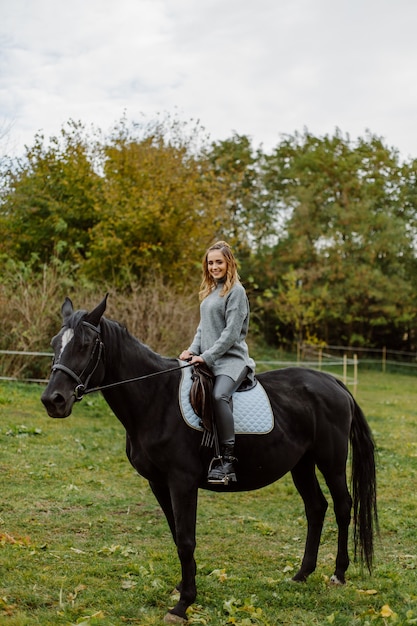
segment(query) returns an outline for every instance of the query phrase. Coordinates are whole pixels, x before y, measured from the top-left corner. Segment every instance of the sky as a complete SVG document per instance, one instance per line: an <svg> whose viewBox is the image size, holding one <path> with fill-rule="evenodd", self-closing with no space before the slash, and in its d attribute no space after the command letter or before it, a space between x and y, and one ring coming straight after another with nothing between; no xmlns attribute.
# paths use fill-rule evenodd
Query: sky
<svg viewBox="0 0 417 626"><path fill-rule="evenodd" d="M417 36L417 0L0 0L0 154L23 155L25 145L32 146L37 132L48 138L58 134L68 120L80 121L108 133L124 115L135 123L171 114L185 122L198 123L213 142L228 139L236 134L249 136L253 145L270 152L284 136L307 130L316 136L333 135L337 128L353 140L369 132L382 138L388 147L397 149L403 159L417 158Z"/></svg>

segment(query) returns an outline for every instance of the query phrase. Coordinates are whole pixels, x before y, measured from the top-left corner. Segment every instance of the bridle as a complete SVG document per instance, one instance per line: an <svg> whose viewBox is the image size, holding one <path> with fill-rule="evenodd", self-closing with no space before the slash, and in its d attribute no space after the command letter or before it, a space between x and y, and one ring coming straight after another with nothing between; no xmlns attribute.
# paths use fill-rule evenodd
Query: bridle
<svg viewBox="0 0 417 626"><path fill-rule="evenodd" d="M87 389L88 385L100 362L104 349L104 345L101 339L101 330L100 325L96 326L86 321L81 321L82 325L86 326L96 332L97 334L94 346L89 358L88 362L82 372L78 375L71 369L58 361L53 363L51 370L52 373L57 370L63 371L73 379L77 384L74 390L75 401L81 401L84 395L89 392ZM90 371L86 376L86 373L92 363L93 364Z"/></svg>
<svg viewBox="0 0 417 626"><path fill-rule="evenodd" d="M189 363L173 368L162 370L145 375L108 384L87 389L88 385L100 362L105 347L101 339L101 330L100 325L96 326L84 320L80 323L95 331L97 334L94 347L90 355L89 361L83 370L79 375L66 366L58 362L54 362L51 369L52 373L57 370L62 371L68 375L77 383L73 393L76 401L81 401L84 395L129 383L134 382L193 366ZM83 378L93 360L96 354L95 362L89 373L83 382Z"/></svg>

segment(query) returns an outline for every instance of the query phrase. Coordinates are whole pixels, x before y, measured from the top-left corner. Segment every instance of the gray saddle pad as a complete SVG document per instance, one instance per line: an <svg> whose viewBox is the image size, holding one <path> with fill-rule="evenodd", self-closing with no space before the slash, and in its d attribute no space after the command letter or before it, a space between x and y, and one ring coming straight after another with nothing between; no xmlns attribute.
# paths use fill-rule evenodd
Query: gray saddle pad
<svg viewBox="0 0 417 626"><path fill-rule="evenodd" d="M235 432L238 434L266 434L272 430L274 423L273 415L268 396L261 384L257 380L257 384L251 389L246 391L236 392L233 395L233 412L235 424ZM179 394L179 400L181 411L183 418L190 427L199 430L203 430L200 422L200 418L196 415L191 405L190 398L190 391L192 383L191 372L188 368L182 370Z"/></svg>

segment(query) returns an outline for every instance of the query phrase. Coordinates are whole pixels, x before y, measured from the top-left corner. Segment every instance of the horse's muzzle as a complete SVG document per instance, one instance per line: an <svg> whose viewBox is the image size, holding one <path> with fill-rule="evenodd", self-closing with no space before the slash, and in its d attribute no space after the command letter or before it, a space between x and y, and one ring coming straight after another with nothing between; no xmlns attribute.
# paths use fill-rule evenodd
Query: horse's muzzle
<svg viewBox="0 0 417 626"><path fill-rule="evenodd" d="M49 389L49 384L41 396L41 400L44 405L49 416L53 418L63 418L67 417L71 414L73 405L76 399L74 394L69 395L68 397L56 390Z"/></svg>

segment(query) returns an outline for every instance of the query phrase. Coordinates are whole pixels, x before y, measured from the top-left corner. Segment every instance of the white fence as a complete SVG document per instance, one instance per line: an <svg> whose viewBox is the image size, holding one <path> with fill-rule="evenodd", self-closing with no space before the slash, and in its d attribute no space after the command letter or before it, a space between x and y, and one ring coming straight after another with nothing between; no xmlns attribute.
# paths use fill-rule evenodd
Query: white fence
<svg viewBox="0 0 417 626"><path fill-rule="evenodd" d="M9 350L0 350L0 355L31 357L48 357L50 361L53 357L53 353L49 352L41 352ZM8 381L29 382L46 383L47 379L32 378L28 378L17 376L9 376L0 374L0 380ZM47 369L45 366L45 370Z"/></svg>
<svg viewBox="0 0 417 626"><path fill-rule="evenodd" d="M353 385L355 394L358 377L358 363L356 355L351 360L345 355L341 358L337 358L333 357L332 360L326 360L326 354L320 353L317 357L310 360L305 360L305 354L302 359L297 356L297 361L256 361L260 365L265 365L267 369L271 369L296 365L326 371L326 368L332 367L331 373L341 378L345 384ZM49 352L15 351L11 350L0 350L0 355L16 355L26 357L47 357L52 360L53 354ZM0 372L0 380L7 381L46 383L47 378L27 378L19 376L8 376ZM334 371L340 368L340 372Z"/></svg>
<svg viewBox="0 0 417 626"><path fill-rule="evenodd" d="M287 367L291 365L325 371L341 379L345 385L352 386L352 394L356 395L358 380L358 368L359 362L356 353L350 358L345 354L340 357L328 354L321 349L307 352L301 349L297 351L297 359L294 361L280 361L276 360L266 361L256 361L260 365L266 365L268 369Z"/></svg>
<svg viewBox="0 0 417 626"><path fill-rule="evenodd" d="M317 347L307 344L303 344L298 347L295 360L261 360L256 363L266 369L271 369L285 367L292 365L326 371L340 378L347 385L351 386L355 396L358 383L358 369L361 362L378 366L383 373L390 366L400 366L408 369L417 367L417 352L394 351L384 348L380 349L364 348L352 348L344 346L327 346L323 348ZM53 355L51 352L0 350L0 356L12 356L46 358L52 359ZM48 378L27 378L19 375L11 376L0 369L0 380L7 381L46 383ZM45 375L47 376L49 372L47 364L45 362ZM363 360L359 361L358 354L363 356Z"/></svg>

